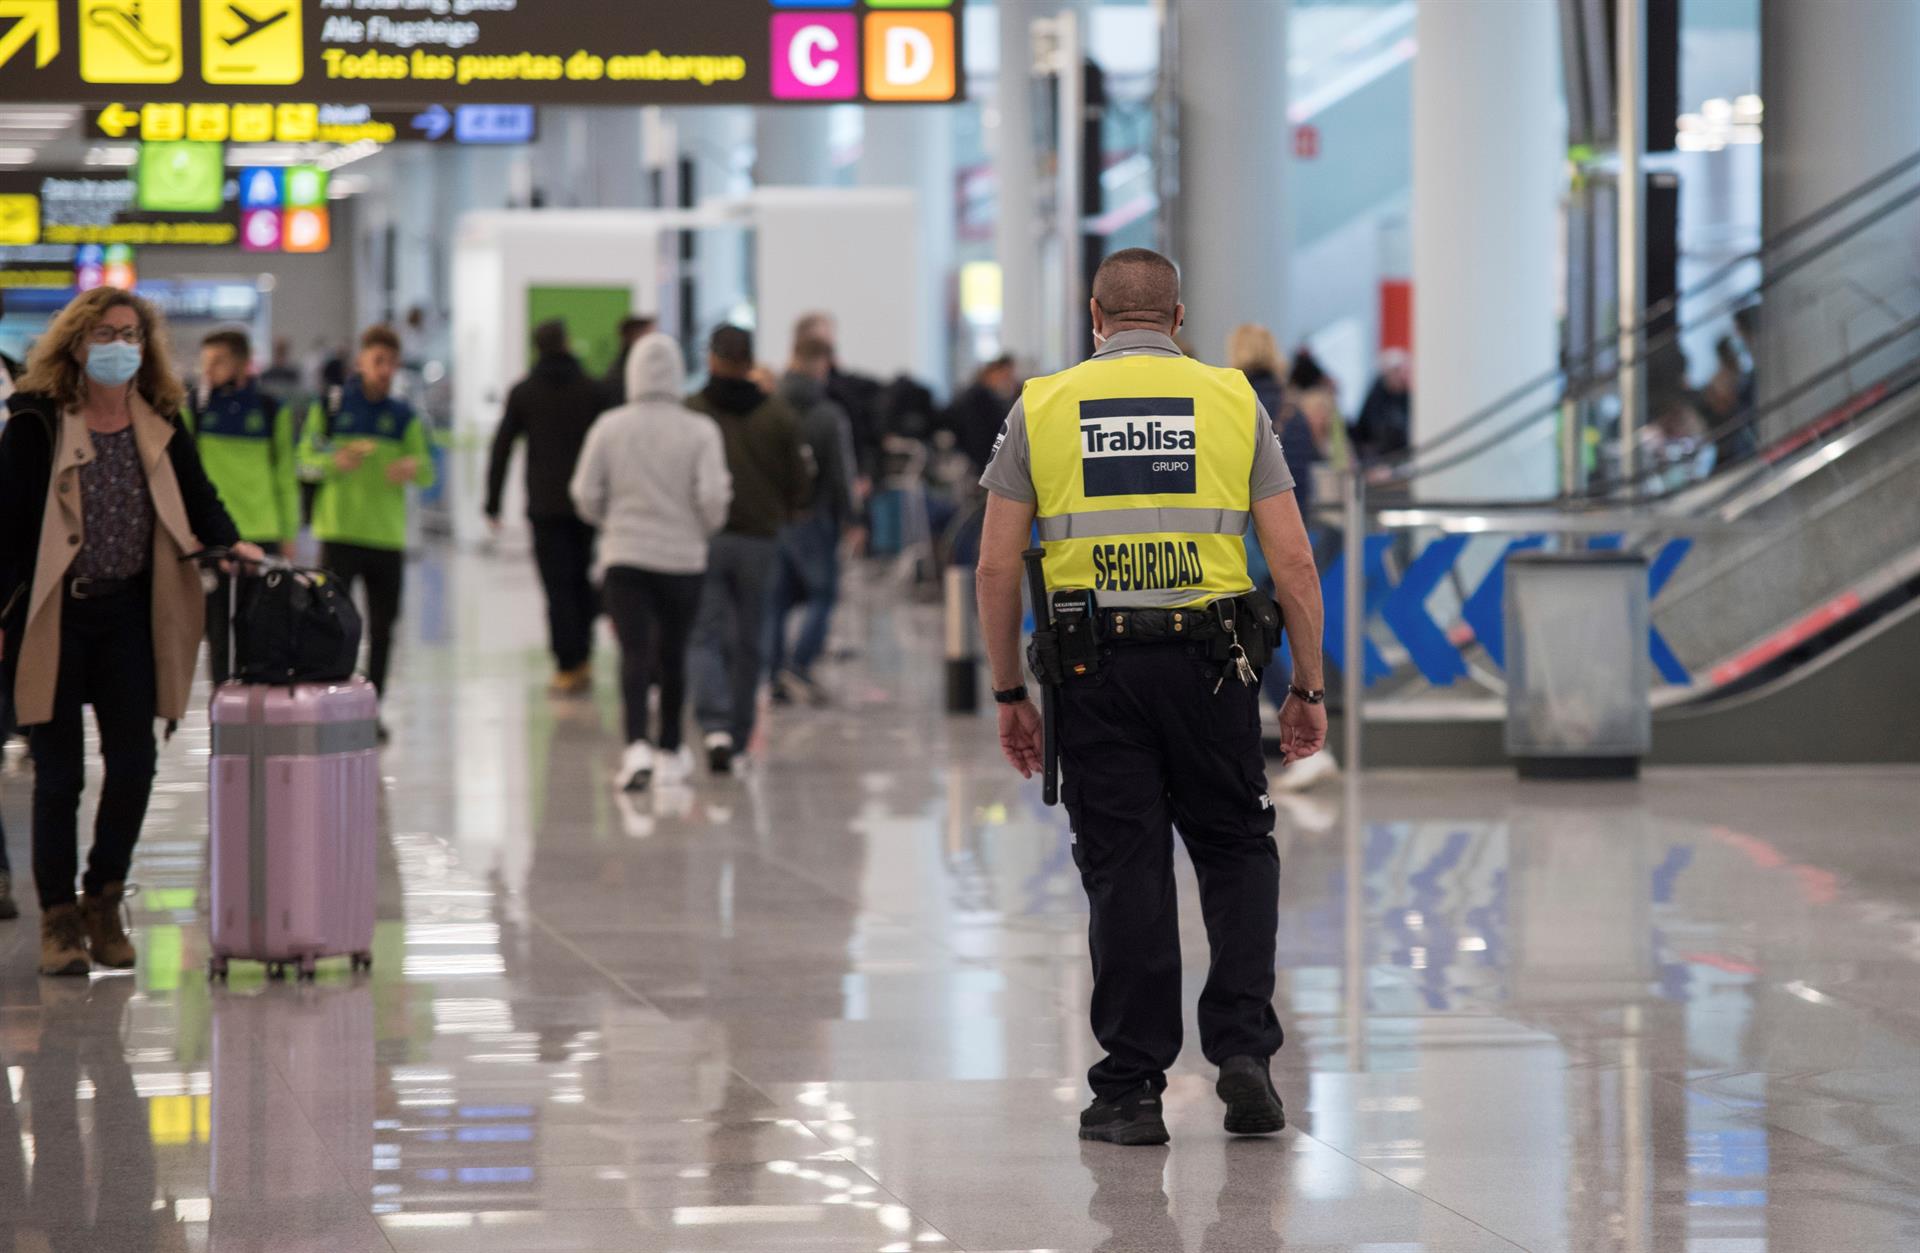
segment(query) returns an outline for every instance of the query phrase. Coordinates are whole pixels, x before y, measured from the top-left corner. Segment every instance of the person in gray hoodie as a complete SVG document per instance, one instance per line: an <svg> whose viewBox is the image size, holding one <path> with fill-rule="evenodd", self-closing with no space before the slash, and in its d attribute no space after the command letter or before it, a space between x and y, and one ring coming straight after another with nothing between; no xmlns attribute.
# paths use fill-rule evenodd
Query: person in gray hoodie
<svg viewBox="0 0 1920 1253"><path fill-rule="evenodd" d="M599 530L604 606L620 642L627 746L620 773L622 788L643 790L657 774L663 781L680 781L692 774L692 756L681 743L688 643L700 602L712 536L725 524L734 492L720 431L713 419L686 408L681 400L686 380L679 345L667 335L652 332L634 343L625 363L628 403L603 415L590 430L569 489L580 517ZM661 725L656 745L648 726L649 693L658 685Z"/></svg>

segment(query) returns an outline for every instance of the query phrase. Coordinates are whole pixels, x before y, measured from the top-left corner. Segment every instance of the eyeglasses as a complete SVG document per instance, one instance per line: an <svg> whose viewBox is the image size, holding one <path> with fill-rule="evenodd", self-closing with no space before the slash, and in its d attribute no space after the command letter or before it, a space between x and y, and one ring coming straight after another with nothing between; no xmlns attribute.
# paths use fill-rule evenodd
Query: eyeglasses
<svg viewBox="0 0 1920 1253"><path fill-rule="evenodd" d="M118 328L99 326L94 329L89 337L90 343L97 345L111 344L117 341L132 345L141 345L144 341L144 332L140 327Z"/></svg>

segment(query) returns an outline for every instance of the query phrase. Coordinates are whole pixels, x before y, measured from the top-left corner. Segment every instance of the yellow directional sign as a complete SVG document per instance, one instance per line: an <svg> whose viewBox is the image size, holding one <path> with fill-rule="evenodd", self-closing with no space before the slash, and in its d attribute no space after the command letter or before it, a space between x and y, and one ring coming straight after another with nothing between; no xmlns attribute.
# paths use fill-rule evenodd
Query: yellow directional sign
<svg viewBox="0 0 1920 1253"><path fill-rule="evenodd" d="M174 83L181 79L185 57L179 0L80 0L80 75L85 82L97 84L140 83Z"/></svg>
<svg viewBox="0 0 1920 1253"><path fill-rule="evenodd" d="M117 139L124 137L130 132L138 134L140 128L141 114L116 103L109 105L97 115L96 126L106 136Z"/></svg>
<svg viewBox="0 0 1920 1253"><path fill-rule="evenodd" d="M16 23L0 39L0 66L6 65L30 42L35 45L35 68L45 68L56 57L60 49L58 0L0 0L0 18L14 18Z"/></svg>
<svg viewBox="0 0 1920 1253"><path fill-rule="evenodd" d="M300 82L304 72L303 35L304 12L302 0L201 0L202 77L209 84L285 85Z"/></svg>
<svg viewBox="0 0 1920 1253"><path fill-rule="evenodd" d="M0 245L33 245L40 242L40 203L37 195L25 194L0 195Z"/></svg>

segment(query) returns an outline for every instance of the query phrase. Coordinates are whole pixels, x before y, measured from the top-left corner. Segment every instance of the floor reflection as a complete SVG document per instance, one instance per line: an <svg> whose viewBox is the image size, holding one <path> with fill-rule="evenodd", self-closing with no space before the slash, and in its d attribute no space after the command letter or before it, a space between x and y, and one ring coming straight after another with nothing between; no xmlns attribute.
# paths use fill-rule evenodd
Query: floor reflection
<svg viewBox="0 0 1920 1253"><path fill-rule="evenodd" d="M1198 1052L1184 1058L1167 1092L1172 1148L1132 1152L1074 1139L1089 1040L1084 911L1063 816L998 764L985 722L943 717L929 611L865 596L846 615L837 709L773 714L764 767L747 779L618 796L613 691L570 704L545 697L531 572L474 558L420 566L439 599L432 627L408 639L391 708L375 970L362 979L328 966L315 986L272 984L246 966L222 989L204 981L204 726L190 720L169 750L136 874L140 971L75 986L34 979L33 918L0 929L0 1250L732 1250L1481 1251L1776 1253L1920 1248L1920 871L1912 868L1914 772L1666 773L1629 786L1524 786L1500 775L1400 777L1284 805L1280 1008L1290 1039L1275 1068L1295 1129L1273 1142L1229 1143ZM0 785L16 865L24 865L28 775L6 768ZM1207 944L1184 869L1181 932L1196 993Z"/></svg>

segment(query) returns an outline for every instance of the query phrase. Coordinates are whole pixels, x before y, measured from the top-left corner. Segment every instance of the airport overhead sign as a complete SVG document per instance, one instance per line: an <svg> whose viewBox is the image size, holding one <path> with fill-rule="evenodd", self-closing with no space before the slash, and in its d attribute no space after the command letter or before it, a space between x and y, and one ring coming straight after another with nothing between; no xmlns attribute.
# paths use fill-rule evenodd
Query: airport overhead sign
<svg viewBox="0 0 1920 1253"><path fill-rule="evenodd" d="M0 101L128 106L124 102L279 106L288 99L326 99L457 113L461 104L661 105L952 101L963 97L963 0L0 0Z"/></svg>
<svg viewBox="0 0 1920 1253"><path fill-rule="evenodd" d="M240 241L239 206L227 198L224 177L217 191L219 207L203 211L181 211L141 206L141 184L125 175L104 175L96 171L21 171L0 171L0 247L100 245L227 247ZM149 188L149 205L170 203L165 197L190 190L185 184L203 175L197 170L166 170L157 188Z"/></svg>
<svg viewBox="0 0 1920 1253"><path fill-rule="evenodd" d="M88 113L89 133L98 138L168 142L180 140L219 143L375 143L420 142L472 145L531 143L538 135L538 110L532 105L473 104L377 109L369 105L276 102L174 101L131 104L115 101Z"/></svg>

